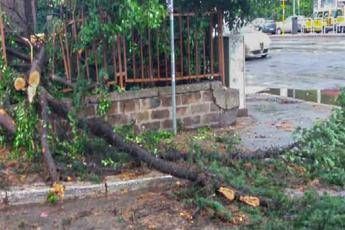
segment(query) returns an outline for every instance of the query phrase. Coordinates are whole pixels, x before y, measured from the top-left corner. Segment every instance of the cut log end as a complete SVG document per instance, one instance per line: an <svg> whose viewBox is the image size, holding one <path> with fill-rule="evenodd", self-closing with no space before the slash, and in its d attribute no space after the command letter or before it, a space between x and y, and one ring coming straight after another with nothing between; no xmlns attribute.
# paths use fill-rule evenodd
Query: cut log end
<svg viewBox="0 0 345 230"><path fill-rule="evenodd" d="M35 70L31 72L30 71L28 82L29 85L33 87L37 87L40 83L40 72L36 70Z"/></svg>
<svg viewBox="0 0 345 230"><path fill-rule="evenodd" d="M24 77L22 76L20 76L15 79L14 86L17 91L22 91L20 90L24 91L26 88L26 82Z"/></svg>

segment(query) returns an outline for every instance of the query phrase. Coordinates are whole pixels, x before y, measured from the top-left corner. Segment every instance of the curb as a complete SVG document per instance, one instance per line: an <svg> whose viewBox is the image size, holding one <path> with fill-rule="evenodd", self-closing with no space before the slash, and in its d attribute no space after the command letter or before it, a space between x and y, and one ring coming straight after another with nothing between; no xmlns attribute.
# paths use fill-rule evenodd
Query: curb
<svg viewBox="0 0 345 230"><path fill-rule="evenodd" d="M62 183L65 187L64 200L79 199L89 198L103 196L116 193L123 191L130 191L142 189L164 183L173 183L173 176L154 173L154 175L151 173L141 178L122 181L118 179L107 181L99 184L83 183ZM48 194L51 190L51 187L43 185L36 185L31 186L15 187L9 189L8 191L0 190L0 206L15 206L29 204L41 204L46 203Z"/></svg>

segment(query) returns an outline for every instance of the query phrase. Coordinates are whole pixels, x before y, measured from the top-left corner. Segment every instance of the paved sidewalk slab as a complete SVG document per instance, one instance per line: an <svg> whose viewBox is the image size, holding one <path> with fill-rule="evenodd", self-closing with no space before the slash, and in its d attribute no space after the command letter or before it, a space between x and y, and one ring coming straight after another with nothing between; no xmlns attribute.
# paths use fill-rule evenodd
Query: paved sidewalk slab
<svg viewBox="0 0 345 230"><path fill-rule="evenodd" d="M293 143L293 132L297 127L306 128L311 128L315 122L327 119L331 114L334 106L312 103L294 99L266 94L256 94L247 96L247 104L249 117L242 118L238 118L236 128L241 138L243 147L251 151L259 149L263 150L272 147L283 147Z"/></svg>

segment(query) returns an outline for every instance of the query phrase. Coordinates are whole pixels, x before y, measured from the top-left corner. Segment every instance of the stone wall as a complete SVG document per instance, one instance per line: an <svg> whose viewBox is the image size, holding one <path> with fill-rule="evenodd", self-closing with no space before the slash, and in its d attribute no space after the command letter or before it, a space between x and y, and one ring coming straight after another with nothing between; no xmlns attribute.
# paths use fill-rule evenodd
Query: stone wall
<svg viewBox="0 0 345 230"><path fill-rule="evenodd" d="M177 112L178 124L185 129L193 129L201 127L210 126L214 127L219 126L228 126L235 122L239 105L239 95L238 90L225 88L218 82L208 82L195 84L181 85L177 86L176 90L177 94ZM134 123L137 129L141 131L147 130L172 129L171 92L171 87L158 87L156 88L145 89L134 91L127 91L123 93L112 93L110 96L111 102L111 106L105 118L113 125L117 126L132 123ZM83 115L89 118L95 117L98 102L97 97L89 97L84 111Z"/></svg>

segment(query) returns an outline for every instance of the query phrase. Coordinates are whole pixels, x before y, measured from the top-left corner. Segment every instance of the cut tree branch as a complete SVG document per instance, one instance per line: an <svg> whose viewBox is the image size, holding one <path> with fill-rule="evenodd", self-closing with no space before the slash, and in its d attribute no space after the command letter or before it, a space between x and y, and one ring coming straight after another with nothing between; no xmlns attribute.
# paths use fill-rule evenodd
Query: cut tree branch
<svg viewBox="0 0 345 230"><path fill-rule="evenodd" d="M16 128L15 123L11 116L9 116L7 112L3 109L0 108L0 127L4 128L6 130L9 135L13 136L15 134Z"/></svg>
<svg viewBox="0 0 345 230"><path fill-rule="evenodd" d="M7 47L6 51L9 56L13 56L22 60L29 63L31 62L31 58L27 55L10 47Z"/></svg>
<svg viewBox="0 0 345 230"><path fill-rule="evenodd" d="M219 191L223 182L220 178L205 171L194 170L189 167L183 167L173 162L170 162L156 157L152 154L135 143L128 143L120 136L114 132L111 125L99 118L85 119L81 118L77 120L79 128L90 131L94 135L103 139L108 143L121 151L125 152L134 158L145 163L150 167L159 171L182 179L186 179L196 183L204 187L209 191ZM64 119L68 119L69 110L67 105L55 99L47 93L47 101L52 111L62 118ZM246 203L249 198L260 200L259 204L267 207L270 202L268 199L245 196L243 191L239 189L233 190L234 198ZM40 91L46 91L42 86Z"/></svg>
<svg viewBox="0 0 345 230"><path fill-rule="evenodd" d="M51 154L47 138L48 138L48 121L49 123L48 110L49 108L47 104L47 95L45 91L41 91L39 97L39 101L41 109L41 120L40 124L41 132L41 139L42 153L45 164L49 172L51 179L53 183L58 181L59 180L59 176L57 170L57 166L56 168L55 162Z"/></svg>

